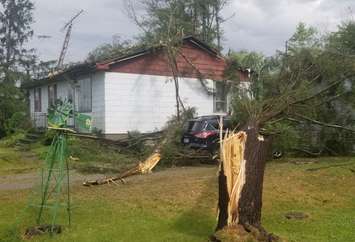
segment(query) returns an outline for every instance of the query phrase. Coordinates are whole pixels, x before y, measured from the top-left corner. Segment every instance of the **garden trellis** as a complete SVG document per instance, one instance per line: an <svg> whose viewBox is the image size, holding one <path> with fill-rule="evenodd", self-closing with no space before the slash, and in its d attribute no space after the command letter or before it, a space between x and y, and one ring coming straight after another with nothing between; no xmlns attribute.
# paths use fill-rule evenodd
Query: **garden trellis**
<svg viewBox="0 0 355 242"><path fill-rule="evenodd" d="M71 203L69 182L70 180L68 158L69 160L68 141L68 134L76 135L74 129L70 128L68 124L70 119L74 119L75 126L82 131L91 131L91 117L74 111L72 103L68 101L59 101L53 107L49 109L48 118L48 129L54 131L54 137L50 146L43 166L41 170L40 199L40 203L31 204L38 208L38 213L36 219L36 223L38 226L42 224L49 224L50 231L51 235L57 227L56 222L59 214L59 210L64 207L66 210L69 227L71 223ZM63 192L65 196L63 200ZM47 212L45 217L45 209Z"/></svg>

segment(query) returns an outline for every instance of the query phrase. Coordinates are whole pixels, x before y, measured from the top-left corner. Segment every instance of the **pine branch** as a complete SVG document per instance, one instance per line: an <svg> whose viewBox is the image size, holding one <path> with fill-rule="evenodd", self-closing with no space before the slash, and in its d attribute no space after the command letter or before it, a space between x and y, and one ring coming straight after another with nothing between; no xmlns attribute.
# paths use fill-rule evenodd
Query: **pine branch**
<svg viewBox="0 0 355 242"><path fill-rule="evenodd" d="M260 119L260 123L264 123L270 120L271 119L276 117L280 115L289 109L289 108L298 104L305 103L318 97L326 92L331 89L336 87L338 85L346 80L345 78L334 82L320 91L304 98L298 99L294 101L288 102L288 100L283 100L284 95L280 97L279 101L282 101L282 103L284 103L280 109L273 112L271 112L265 113L264 118ZM280 103L281 102L276 102L276 103Z"/></svg>
<svg viewBox="0 0 355 242"><path fill-rule="evenodd" d="M350 128L335 124L331 124L319 121L303 115L299 114L294 114L294 116L295 116L302 119L310 122L320 126L323 126L331 128L340 129L351 132L355 133L355 130Z"/></svg>

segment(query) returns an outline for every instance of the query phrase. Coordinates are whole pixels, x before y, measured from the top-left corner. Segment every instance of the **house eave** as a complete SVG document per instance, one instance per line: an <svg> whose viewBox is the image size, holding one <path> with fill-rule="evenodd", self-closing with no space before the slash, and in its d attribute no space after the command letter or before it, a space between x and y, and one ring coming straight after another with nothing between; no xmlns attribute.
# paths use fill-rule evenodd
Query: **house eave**
<svg viewBox="0 0 355 242"><path fill-rule="evenodd" d="M29 89L48 84L67 80L76 80L78 77L96 72L97 70L96 66L91 63L84 63L71 67L70 67L66 70L62 70L56 71L49 73L47 77L39 79L36 79L32 81L27 83L23 83L21 87L25 89Z"/></svg>

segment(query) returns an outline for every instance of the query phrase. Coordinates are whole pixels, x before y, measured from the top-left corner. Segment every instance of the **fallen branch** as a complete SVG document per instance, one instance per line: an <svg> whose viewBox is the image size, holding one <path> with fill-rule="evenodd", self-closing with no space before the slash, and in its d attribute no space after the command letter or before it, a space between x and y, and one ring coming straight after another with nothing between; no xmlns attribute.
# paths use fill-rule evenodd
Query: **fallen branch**
<svg viewBox="0 0 355 242"><path fill-rule="evenodd" d="M161 158L160 153L156 152L155 152L144 161L139 163L138 165L128 170L117 176L100 179L95 180L91 181L85 181L83 184L84 186L99 185L114 183L116 184L115 180L116 181L120 181L125 184L124 178L135 175L142 174L146 174L151 172L153 168L157 165Z"/></svg>
<svg viewBox="0 0 355 242"><path fill-rule="evenodd" d="M350 128L339 125L326 123L324 122L319 121L303 115L298 114L294 114L295 116L310 122L320 126L324 126L326 127L340 129L355 133L355 130Z"/></svg>

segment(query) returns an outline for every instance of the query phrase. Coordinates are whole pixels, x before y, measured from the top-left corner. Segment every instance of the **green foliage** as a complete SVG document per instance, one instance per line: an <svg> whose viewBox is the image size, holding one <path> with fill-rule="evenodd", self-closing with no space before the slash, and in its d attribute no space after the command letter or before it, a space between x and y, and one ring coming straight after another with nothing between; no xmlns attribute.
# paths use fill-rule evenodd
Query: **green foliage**
<svg viewBox="0 0 355 242"><path fill-rule="evenodd" d="M192 107L193 108L186 108L185 112L181 112L180 120L174 115L168 122L165 128L164 136L166 140L161 149L161 153L162 159L161 163L165 165L177 165L177 157L181 156L182 150L183 152L183 147L181 143L181 139L184 131L184 125L188 120L193 118L196 114L196 109Z"/></svg>
<svg viewBox="0 0 355 242"><path fill-rule="evenodd" d="M33 11L33 3L28 0L1 0L0 3L0 86L0 138L7 134L12 133L26 125L21 122L20 117L24 115L26 108L25 96L17 86L21 82L27 81L30 78L26 72L33 63L33 51L25 48L24 46L32 36L33 32L31 28L33 21L32 15ZM27 123L24 118L24 123Z"/></svg>
<svg viewBox="0 0 355 242"><path fill-rule="evenodd" d="M306 24L301 22L298 25L295 32L289 40L288 43L288 49L291 53L295 53L304 49L315 49L320 46L320 41L317 37L317 30L313 27L307 27Z"/></svg>
<svg viewBox="0 0 355 242"><path fill-rule="evenodd" d="M69 152L71 156L79 160L75 161L71 160L70 162L71 166L81 172L88 173L116 173L122 172L135 165L136 165L141 158L140 155L134 152L124 152L118 149L118 147L105 145L105 143L102 143L95 140L86 139L71 137L69 140Z"/></svg>
<svg viewBox="0 0 355 242"><path fill-rule="evenodd" d="M51 145L56 134L56 131L52 129L47 129L41 141L42 144L46 146L47 146Z"/></svg>
<svg viewBox="0 0 355 242"><path fill-rule="evenodd" d="M223 33L221 26L221 24L224 20L221 15L221 10L228 4L228 0L153 0L151 1L139 1L146 14L142 16L137 16L134 8L130 5L129 7L132 17L143 30L144 28L144 34L140 36L141 41L147 43L158 43L167 36L174 36L178 34L183 36L192 35L209 44L216 47L221 48L220 44Z"/></svg>
<svg viewBox="0 0 355 242"><path fill-rule="evenodd" d="M116 38L113 42L114 43L109 43L103 44L97 47L88 54L87 60L91 62L98 62L107 59L120 56L128 53L126 52L130 50L133 48L131 42L127 40L122 41L120 38ZM136 46L134 49L137 48Z"/></svg>
<svg viewBox="0 0 355 242"><path fill-rule="evenodd" d="M21 90L10 83L0 82L0 138L6 135L13 133L17 130L27 128L29 121L27 120L25 111L26 109L26 105L25 98Z"/></svg>
<svg viewBox="0 0 355 242"><path fill-rule="evenodd" d="M238 52L230 51L228 54L228 66L225 71L224 75L227 80L233 80L238 83L240 83L240 79L237 70L249 71L250 78L251 82L251 85L248 91L248 95L258 100L262 99L263 94L264 90L263 91L264 85L263 83L264 79L264 71L267 71L271 63L263 54L255 52L240 51ZM240 86L235 86L236 90L239 96L241 91L245 92L245 90L241 90Z"/></svg>
<svg viewBox="0 0 355 242"><path fill-rule="evenodd" d="M6 120L5 126L6 134L9 135L19 131L23 131L27 130L31 128L31 124L28 118L28 117L27 113L23 112L14 112L10 119Z"/></svg>
<svg viewBox="0 0 355 242"><path fill-rule="evenodd" d="M302 23L298 26L295 33L288 42L288 49L286 53L279 52L269 58L265 58L252 52L230 53L231 63L229 73L235 71L239 68L245 68L249 65L256 69L257 75L252 75L252 84L249 90L245 91L240 85L235 85L232 103L234 119L242 126L253 121L272 132L275 125L271 126L268 124L293 120L286 126L293 126L292 132L299 140L286 145L288 149L290 144L295 148L325 155L334 154L348 155L353 151L354 140L348 137L352 135L347 131L327 127L327 124L336 124L346 128L355 130L354 113L355 89L355 56L348 53L355 53L355 41L352 37L355 32L355 25L352 21L341 25L337 31L325 36L318 36L317 30ZM281 135L275 137L275 143L286 144ZM284 130L284 124L278 127L281 133L290 131ZM238 84L238 79L232 79Z"/></svg>
<svg viewBox="0 0 355 242"><path fill-rule="evenodd" d="M279 122L281 123L270 124L266 127L267 131L273 135L273 150L277 151L288 152L292 151L295 148L299 146L300 138L300 131L294 124L287 122Z"/></svg>
<svg viewBox="0 0 355 242"><path fill-rule="evenodd" d="M28 70L30 65L33 63L33 50L24 49L24 44L28 42L32 36L33 32L30 25L33 23L33 14L34 4L29 0L2 0L0 3L1 8L0 13L0 21L1 25L0 30L0 39L2 40L0 44L0 60L2 68L1 72L3 72L5 81L6 82L14 83L17 79L24 79L25 74L21 72L21 68Z"/></svg>
<svg viewBox="0 0 355 242"><path fill-rule="evenodd" d="M141 136L142 136L140 132L138 131L130 131L126 134L128 134L128 145L129 149L133 151L133 152L140 153L144 152L145 148L145 146L144 141L143 141Z"/></svg>

